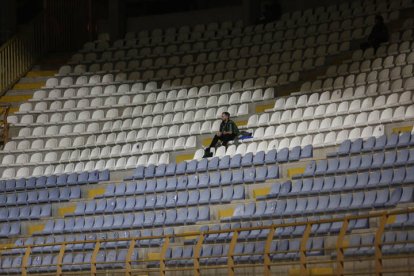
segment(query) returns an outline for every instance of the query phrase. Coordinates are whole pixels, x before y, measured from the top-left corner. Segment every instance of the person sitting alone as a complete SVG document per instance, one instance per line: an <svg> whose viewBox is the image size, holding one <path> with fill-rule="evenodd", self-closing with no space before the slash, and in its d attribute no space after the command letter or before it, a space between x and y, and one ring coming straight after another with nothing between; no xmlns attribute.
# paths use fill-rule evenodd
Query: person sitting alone
<svg viewBox="0 0 414 276"><path fill-rule="evenodd" d="M388 42L389 40L389 35L387 27L384 22L383 16L379 15L378 14L375 18L375 24L373 28L372 29L367 41L361 45L361 49L364 50L370 47L372 47L376 50L380 45L382 43Z"/></svg>
<svg viewBox="0 0 414 276"><path fill-rule="evenodd" d="M235 139L239 134L239 130L236 124L230 118L230 113L226 112L223 112L221 116L222 122L221 121L219 132L217 132L212 141L209 147L206 148L205 151L204 157L211 157L212 155L210 151L211 147L216 147L219 141L221 142L221 145L227 147L229 141L231 141Z"/></svg>

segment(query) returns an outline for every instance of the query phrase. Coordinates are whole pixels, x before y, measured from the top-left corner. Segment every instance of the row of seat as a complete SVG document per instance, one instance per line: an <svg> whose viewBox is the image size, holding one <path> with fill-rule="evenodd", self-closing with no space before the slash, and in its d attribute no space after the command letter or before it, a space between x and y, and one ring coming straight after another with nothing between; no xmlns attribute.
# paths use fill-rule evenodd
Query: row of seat
<svg viewBox="0 0 414 276"><path fill-rule="evenodd" d="M167 60L163 58L154 59L160 55L158 54L152 57L139 58L137 49L130 50L125 55L124 51L116 52L116 55L121 56L116 62L114 59L106 60L96 60L96 54L89 54L85 56L90 62L71 66L67 65L60 68L59 73L54 76L57 78L63 78L67 76L74 76L85 75L90 76L94 74L102 75L116 71L130 72L134 70L140 71L145 70L168 69L174 65L177 69L173 69L176 71L185 65L192 68L181 68L187 73L193 72L201 73L202 68L206 68L207 72L211 73L215 67L221 71L225 68L233 70L237 68L241 69L247 66L251 66L255 67L273 64L278 67L279 64L286 66L290 63L296 63L300 61L300 57L304 60L304 64L308 64L312 58L318 59L323 57L327 54L333 54L349 48L349 43L336 43L329 46L325 45L319 45L313 36L313 39L306 39L310 49L303 50L303 40L296 40L294 45L289 41L283 43L277 42L272 44L268 43L261 45L250 45L241 47L238 43L230 50L213 51L209 53L194 53L190 52L176 56L172 56ZM148 49L143 49L140 54L146 53ZM285 52L281 53L283 47L287 48ZM119 78L124 78L125 75L119 74ZM183 45L182 48L191 47L188 45ZM301 50L293 50L293 46L300 49ZM108 57L111 52L106 52ZM80 55L75 59L81 59Z"/></svg>
<svg viewBox="0 0 414 276"><path fill-rule="evenodd" d="M0 190L4 192L11 192L23 190L28 190L37 189L42 190L46 188L53 188L59 186L75 185L90 184L94 184L100 182L109 181L110 177L110 172L107 170L103 171L98 171L84 172L79 174L77 173L68 174L41 176L40 177L32 176L26 179L24 178L4 180L0 180Z"/></svg>
<svg viewBox="0 0 414 276"><path fill-rule="evenodd" d="M411 102L414 94L410 91L394 92L388 95L377 95L373 96L364 86L358 86L355 90L352 88L347 88L343 90L326 91L321 93L314 93L310 95L304 94L296 96L283 97L277 99L273 108L273 111L295 110L301 108L305 108L304 113L309 113L314 110L313 114L321 105L325 107L325 111L327 105L336 103L338 107L345 104L341 104L345 100L348 106L356 105L354 109L358 109L358 107L371 108L393 107L407 102ZM311 111L305 112L306 108ZM259 119L257 123L261 123ZM317 112L318 116L321 113ZM263 114L262 116L267 116Z"/></svg>
<svg viewBox="0 0 414 276"><path fill-rule="evenodd" d="M46 203L68 201L73 199L77 199L81 197L81 191L79 186L71 187L55 188L40 190L34 190L26 192L12 193L4 194L6 193L0 194L0 206L11 206L33 204Z"/></svg>
<svg viewBox="0 0 414 276"><path fill-rule="evenodd" d="M219 114L225 111L232 112L233 117L247 115L249 111L249 105L246 103L241 104L225 105L217 108L213 108L174 112L174 110L170 110L165 114L161 109L159 114L152 115L151 105L146 109L149 113L145 115L142 114L142 106L138 106L134 108L130 107L125 109L121 108L122 112L115 108L107 109L109 110L101 109L95 110L92 114L88 111L82 111L78 114L74 112L61 113L57 112L52 114L49 122L46 114L32 115L24 115L19 122L17 117L8 120L10 123L26 127L19 130L19 136L37 136L63 134L73 132L73 129L69 131L67 128L73 128L74 124L79 126L78 133L87 131L85 123L91 124L96 127L93 123L100 123L105 126L105 129L112 127L113 121L124 119L125 120L132 119L127 122L139 128L147 128L159 126L177 124L181 122L187 123L208 120L216 120ZM28 127L34 124L33 129ZM89 131L94 132L94 128ZM157 106L162 107L162 104ZM66 127L62 130L65 125Z"/></svg>
<svg viewBox="0 0 414 276"><path fill-rule="evenodd" d="M414 248L412 241L414 237L412 232L402 231L397 232L393 231L385 232L382 239L383 243L384 243L381 248L383 254L405 254L413 252ZM349 238L349 248L344 252L346 256L354 256L373 255L375 252L374 245L373 247L375 236L372 234L367 234L365 235L354 235Z"/></svg>
<svg viewBox="0 0 414 276"><path fill-rule="evenodd" d="M398 152L394 150L392 151L372 153L366 153L349 157L348 156L344 157L324 159L317 161L313 160L306 165L305 172L301 175L297 175L296 177L302 177L325 175L337 174L381 168L382 169L397 167L401 166L410 165L414 162L414 149L409 150L405 149ZM414 168L414 167L409 167L407 174L410 178L405 180L410 182Z"/></svg>
<svg viewBox="0 0 414 276"><path fill-rule="evenodd" d="M21 226L20 222L11 222L13 223L8 222L0 225L0 238L8 238L13 237L20 234L21 232Z"/></svg>
<svg viewBox="0 0 414 276"><path fill-rule="evenodd" d="M227 148L223 147L219 147L214 154L215 156L220 157L227 155L233 155L240 148L241 153L249 144L257 145L257 151L270 151L274 149L281 150L285 148L293 149L299 146L304 147L310 145L314 148L318 148L331 146L335 146L343 141L347 139L354 139L361 138L367 139L373 136L380 136L384 134L384 125L377 125L376 127L368 126L364 128L355 128L350 131L346 130L323 132L312 134L301 133L294 137L287 137L282 139L266 140L262 141L263 137L258 141L252 141L249 139L244 143L236 147L232 145ZM194 155L194 159L202 159L202 149L198 149ZM310 157L307 153L304 157ZM298 153L298 148L294 150Z"/></svg>
<svg viewBox="0 0 414 276"><path fill-rule="evenodd" d="M150 179L145 181L133 182L114 184L110 184L106 187L103 195L97 197L121 197L133 195L152 195L156 193L187 190L190 192L194 189L213 188L219 186L236 185L244 183L262 182L268 179L275 179L278 175L277 167L271 166L270 167L245 169L245 170L215 172L181 176L177 177ZM240 187L230 187L226 189L226 194L232 194L233 189L235 194L242 194L243 189ZM121 198L119 203L125 202L125 199ZM189 192L183 192L182 196L186 198L185 193ZM85 205L85 203L78 203L81 205ZM209 193L206 191L202 193Z"/></svg>
<svg viewBox="0 0 414 276"><path fill-rule="evenodd" d="M35 110L32 111L30 102L24 105L24 110L17 113L19 115L23 115L21 119L20 123L26 124L33 123L33 115L41 113L44 114L52 113L50 117L50 122L54 122L58 123L64 121L69 121L66 115L70 112L82 111L82 115L75 116L81 120L90 119L90 113L96 109L107 108L118 108L135 107L133 114L142 116L175 112L186 111L203 108L214 108L236 104L267 100L274 98L274 92L268 89L266 95L263 94L261 89L257 89L252 94L252 91L246 91L242 93L233 93L230 95L226 94L219 96L200 97L196 99L180 100L169 100L165 104L161 100L154 104L149 103L148 96L146 103L142 94L134 97L126 95L119 97L107 97L104 103L102 98L96 98L91 100L83 99L76 102L75 100L53 101L49 106L48 102L38 102L35 106ZM49 121L46 115L41 117L46 123ZM211 116L214 118L218 116L214 112ZM26 122L22 121L27 116ZM41 122L40 118L36 120ZM138 109L136 106L142 107Z"/></svg>
<svg viewBox="0 0 414 276"><path fill-rule="evenodd" d="M291 62L296 60L326 56L326 54L333 54L341 49L345 50L349 48L349 40L357 38L362 35L357 32L365 33L366 29L358 29L351 34L350 32L337 32L330 35L325 35L310 37L291 40L272 39L272 32L264 36L258 35L251 37L237 38L232 40L216 41L211 41L205 44L201 42L193 44L182 44L179 49L175 46L169 46L168 48L158 47L153 49L145 48L141 49L120 50L114 52L106 51L98 56L97 53L89 53L84 55L79 53L74 55L71 60L73 68L69 65L60 68L57 77L62 77L68 75L76 75L75 73L85 73L87 65L90 72L107 72L113 70L126 69L126 61L130 70L133 68L143 70L164 68L175 66L195 65L210 62L220 62L227 63L228 69L233 69L236 64L243 67L247 62L247 57L251 57L248 63L257 66L252 60L266 58L266 64L271 63L276 63ZM265 57L264 58L263 54L270 55ZM167 54L162 52L167 50ZM80 64L84 66L74 65ZM250 42L251 39L255 41Z"/></svg>
<svg viewBox="0 0 414 276"><path fill-rule="evenodd" d="M60 150L64 150L86 148L94 146L107 146L115 144L139 152L146 140L153 140L180 137L179 140L174 139L169 141L168 144L178 145L183 142L183 138L188 140L188 147L192 142L188 135L196 135L204 133L209 133L213 130L219 129L217 123L213 123L213 128L210 120L201 124L201 122L196 123L171 126L165 126L160 128L156 127L148 129L121 131L130 128L139 129L138 120L132 128L131 124L133 123L131 119L125 121L119 120L106 125L101 130L99 135L92 134L87 136L83 133L79 133L76 137L50 138L39 138L32 141L29 139L25 140L21 139L15 139L7 143L1 154L11 152L15 153L22 152L28 153L33 152L40 153L51 149ZM87 149L91 152L94 151L94 156L100 156L101 148ZM133 145L125 144L137 141L144 141L138 142ZM56 155L53 151L44 155ZM87 133L93 132L89 130ZM187 143L184 140L184 145Z"/></svg>
<svg viewBox="0 0 414 276"><path fill-rule="evenodd" d="M58 255L52 255L30 255L27 261L27 272L32 273L48 273L56 271ZM67 253L63 256L62 263L62 271L70 271L89 270L92 257L92 251L88 252L72 253ZM107 268L120 268L124 266L126 261L126 257L128 253L127 249L117 251L115 250L101 252L97 255L96 259L98 263L96 264L98 269ZM0 272L7 274L16 274L21 273L23 254L15 257L8 256L1 260L1 265ZM136 249L133 253L133 263L135 266L138 256Z"/></svg>
<svg viewBox="0 0 414 276"><path fill-rule="evenodd" d="M265 241L258 241L256 242L246 242L236 243L233 253L234 257L233 258L235 263L258 263L263 262L265 250ZM276 240L272 241L269 251L272 260L278 260L299 259L300 239L285 239L283 240ZM208 244L202 246L200 254L200 265L220 265L227 264L227 260L229 252L229 244L216 244L212 245ZM166 252L166 266L189 266L193 265L193 246L186 246L182 247L176 247ZM320 237L309 238L306 248L306 254L309 256L323 255L324 243L324 239Z"/></svg>
<svg viewBox="0 0 414 276"><path fill-rule="evenodd" d="M255 84L253 80L246 80L241 87L239 82L234 82L233 85L229 82L225 82L209 86L206 85L198 87L185 88L170 90L160 90L155 86L145 86L141 83L136 83L131 85L127 83L122 84L117 87L114 85L104 86L96 86L90 89L89 87L82 87L78 89L70 88L64 90L58 89L53 89L49 91L43 90L38 90L34 92L33 98L19 107L19 112L46 110L44 105L35 106L38 102L43 101L78 100L89 99L91 104L93 100L99 98L102 102L108 97L134 96L144 94L136 97L142 99L138 100L131 99L137 104L145 104L183 100L202 97L213 96L218 96L243 90L248 89L248 86L259 86L259 83ZM261 91L264 96L275 90L271 87ZM150 90L159 90L156 92L150 92ZM53 107L51 105L49 109Z"/></svg>
<svg viewBox="0 0 414 276"><path fill-rule="evenodd" d="M55 175L69 175L74 173L77 174L87 173L97 171L122 170L134 167L133 165L137 166L147 164L165 164L169 162L169 153L163 153L161 154L156 153L149 155L145 155L125 157L102 159L95 161L93 160L85 162L82 161L77 163L71 162L64 164L56 163L48 165L43 165L27 167L21 167L17 169L14 167L5 167L2 172L2 179L6 180L13 179L36 177Z"/></svg>
<svg viewBox="0 0 414 276"><path fill-rule="evenodd" d="M97 200L93 200L85 202L78 202L75 210L73 216L93 215L105 213L119 213L134 212L148 210L167 209L172 208L211 204L228 203L234 200L241 200L245 198L245 193L243 185L239 185L237 186L230 186L222 188L221 187L187 191L153 194L149 194L137 197L133 196L118 198L104 198Z"/></svg>
<svg viewBox="0 0 414 276"><path fill-rule="evenodd" d="M414 62L414 54L410 52L411 48L405 49L402 46L407 44L402 43L399 51L404 51L407 53L401 53L394 57L394 55L387 55L385 58L379 57L371 61L370 59L365 59L362 61L355 61L350 64L346 63L339 65L335 65L329 66L326 72L325 76L329 77L333 77L339 75L345 75L360 72L368 72L372 70L379 70L385 68L392 68L399 65L400 71L402 66L407 65L412 65ZM407 70L406 67L403 67L402 71ZM414 48L414 44L410 47ZM407 41L406 43L412 43ZM394 72L390 74L395 74Z"/></svg>
<svg viewBox="0 0 414 276"><path fill-rule="evenodd" d="M348 63L354 61L362 61L366 59L371 59L371 60L375 59L379 57L385 57L388 55L395 55L406 52L410 52L409 44L412 43L412 35L413 37L412 25L403 31L397 32L392 34L390 38L391 44L387 45L383 45L379 47L376 52L373 48L369 48L364 50L361 49L354 51L350 60L347 60Z"/></svg>
<svg viewBox="0 0 414 276"><path fill-rule="evenodd" d="M163 178L159 178L156 180L147 180L147 187L150 191L152 186L160 187L158 189L174 190L199 188L211 186L225 185L258 182L262 182L268 179L274 179L279 177L279 167L276 165L252 167L234 170L228 170L230 166L229 158L222 163L215 162L211 167L205 162L197 162L197 160L193 160L187 164L184 162L177 164L176 172L174 173L179 177ZM127 180L147 178L151 178L154 176L163 176L160 174L153 173L148 173L149 170L145 169L145 172L143 166L139 166L132 176L124 178ZM166 173L163 175L174 175L171 164L168 164ZM135 188L137 192L146 186L139 183L143 186ZM207 170L207 168L212 172L208 173L201 173ZM130 188L134 187L134 183L127 186ZM217 168L224 169L220 173ZM188 175L179 176L178 175L186 173ZM200 174L195 174L196 171ZM110 185L108 189L112 188ZM150 166L146 168L152 168Z"/></svg>
<svg viewBox="0 0 414 276"><path fill-rule="evenodd" d="M95 232L104 230L127 229L151 228L159 226L186 225L193 224L200 221L208 221L210 218L210 208L207 206L202 206L200 207L193 207L163 210L120 214L109 215L91 216L61 219L49 220L47 221L41 234L58 234L65 233L88 232Z"/></svg>
<svg viewBox="0 0 414 276"><path fill-rule="evenodd" d="M129 168L137 164L137 156L134 155L157 153L182 150L196 148L196 136L191 136L187 138L183 137L177 139L171 138L164 140L149 141L142 143L127 143L127 141L116 141L114 146L104 146L108 143L97 143L92 145L93 149L87 148L83 150L69 150L61 152L51 151L44 155L39 152L31 154L24 153L17 155L10 154L3 157L0 167L18 166L22 165L29 166L45 165L59 163L83 161L120 157L124 157L121 162L125 162L125 166ZM97 148L100 144L104 148ZM139 139L133 139L134 142ZM127 158L131 157L128 162Z"/></svg>
<svg viewBox="0 0 414 276"><path fill-rule="evenodd" d="M225 217L220 220L224 221L234 221L256 219L296 216L305 216L318 214L335 213L344 211L382 208L386 207L390 208L402 203L412 203L413 199L413 187L398 187L392 190L388 189L381 189L351 193L332 194L297 198L292 198L251 202L246 204L242 203L236 206L231 217Z"/></svg>
<svg viewBox="0 0 414 276"><path fill-rule="evenodd" d="M24 246L32 246L31 252L36 253L40 253L59 252L60 248L59 242L60 243L66 242L65 251L73 251L92 250L96 243L87 242L99 239L102 240L99 247L107 249L112 248L124 248L128 246L129 241L116 239L121 239L159 236L168 235L174 235L174 228L157 228L155 229L149 229L125 231L116 231L93 233L83 234L83 233L63 235L33 236L26 238L18 238L13 245L20 248L13 248L9 250L2 251L4 255L10 255L25 253ZM160 246L164 240L164 238L155 238L151 239L142 239L136 240L136 246ZM40 246L46 244L55 244L51 246ZM115 241L104 241L112 239Z"/></svg>
<svg viewBox="0 0 414 276"><path fill-rule="evenodd" d="M337 192L354 191L368 189L373 189L381 187L387 187L391 185L397 185L410 184L414 181L409 174L414 172L412 169L402 167L396 169L374 170L369 172L353 173L342 175L308 178L272 184L269 194L262 198L280 198L301 195L311 195Z"/></svg>
<svg viewBox="0 0 414 276"><path fill-rule="evenodd" d="M263 88L264 85L271 86L276 84L281 85L285 85L291 82L295 82L299 80L298 77L299 72L291 70L287 68L287 73L276 72L275 74L272 70L278 69L274 66L263 66L246 69L230 70L223 69L216 73L194 73L194 67L187 67L189 72L180 72L175 69L162 69L157 71L149 70L142 73L135 71L128 75L128 80L123 78L115 82L101 83L94 83L65 86L42 87L45 89L68 88L90 87L98 85L104 86L125 83L132 83L138 80L150 81L151 80L165 80L161 87L167 89L172 87L189 86L195 86L203 84L211 84L211 85L224 80L229 81L236 81L249 80L252 78L260 78L261 85L253 87L253 89L259 88ZM323 65L325 58L312 59L308 59L306 66L310 68ZM297 63L295 66L295 70L300 67L301 63ZM94 75L94 77L99 77L98 75Z"/></svg>
<svg viewBox="0 0 414 276"><path fill-rule="evenodd" d="M241 227L247 228L252 227L258 227L272 225L272 220L265 220L263 221L247 221L231 223L226 223L211 225L204 225L200 227L199 231L220 231L240 228ZM311 231L311 235L318 235L332 233L339 233L343 223L341 220L337 222L331 222L316 224L312 224ZM296 225L298 226L278 227L275 230L274 237L282 238L283 237L290 237L303 236L306 226L307 225ZM266 239L269 234L269 229L256 229L252 230L238 231L238 240L240 241L247 240L257 240ZM226 242L230 241L234 232L224 232L206 235L204 239L206 243ZM369 223L368 219L358 219L354 220L350 220L349 223L348 230L351 231L358 229L365 229L369 227ZM300 219L291 218L286 220L286 223L291 223L300 222ZM190 240L189 243L193 243L197 240Z"/></svg>
<svg viewBox="0 0 414 276"><path fill-rule="evenodd" d="M307 117L311 120L288 123L277 122L277 116L274 116L273 121L269 122L270 126L265 127L249 128L249 131L253 133L253 139L257 140L281 138L286 137L297 136L303 134L312 134L322 132L328 132L334 130L344 130L351 129L350 132L356 131L354 127L370 125L375 126L382 124L407 120L414 118L414 105L407 106L409 107L402 106L395 108L387 108L384 110L375 110L370 112L366 112L351 114L344 116L334 114L330 117L327 117L323 119L314 119ZM301 109L297 109L294 113L295 117L290 117L294 120L307 119L307 118L296 117L301 115Z"/></svg>
<svg viewBox="0 0 414 276"><path fill-rule="evenodd" d="M358 154L362 152L378 151L386 149L400 148L414 145L414 133L408 132L404 132L399 134L394 133L388 137L385 135L377 137L371 137L365 140L360 138L355 140L344 140L339 146L336 152L328 153L327 156L340 156L352 154Z"/></svg>
<svg viewBox="0 0 414 276"><path fill-rule="evenodd" d="M364 72L357 75L351 74L346 77L340 76L334 79L333 78L329 78L324 81L322 80L317 80L311 83L310 82L306 83L302 86L301 91L306 92L304 91L314 92L324 90L343 89L345 88L377 83L377 85L388 83L392 82L392 87L384 88L385 92L395 92L403 90L407 91L412 90L413 86L412 75L413 74L408 71L412 70L412 66L407 66L409 70L402 75L401 71L396 68L396 75L392 79L385 77L379 81L377 71L373 71L368 74ZM388 73L389 69L385 69L384 72ZM407 79L402 79L403 76Z"/></svg>
<svg viewBox="0 0 414 276"><path fill-rule="evenodd" d="M2 208L0 211L0 222L9 222L19 220L34 220L49 217L52 215L52 206L49 204L45 205L32 205L20 207L16 207Z"/></svg>

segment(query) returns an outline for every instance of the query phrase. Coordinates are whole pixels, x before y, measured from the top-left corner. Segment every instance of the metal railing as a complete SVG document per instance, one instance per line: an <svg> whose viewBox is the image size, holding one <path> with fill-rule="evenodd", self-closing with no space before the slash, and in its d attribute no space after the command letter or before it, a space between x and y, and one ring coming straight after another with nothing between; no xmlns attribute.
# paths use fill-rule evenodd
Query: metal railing
<svg viewBox="0 0 414 276"><path fill-rule="evenodd" d="M4 145L3 146L9 141L9 124L7 120L10 111L11 105L7 104L6 104L2 105L0 105L0 137L1 135L0 145Z"/></svg>
<svg viewBox="0 0 414 276"><path fill-rule="evenodd" d="M142 273L157 275L165 275L169 273L189 273L200 276L202 272L213 269L222 271L222 273L231 276L236 275L236 270L253 268L258 269L265 275L275 275L275 268L296 268L299 275L309 275L312 268L321 266L332 270L331 275L381 275L388 273L395 275L414 272L414 267L388 267L384 261L413 258L414 253L383 255L382 249L384 245L383 238L387 224L392 223L397 215L414 213L413 207L399 210L374 212L361 215L349 215L345 217L314 220L303 222L287 223L265 226L201 232L190 232L171 235L91 240L56 243L48 243L8 248L3 249L2 254L7 251L19 249L24 252L21 265L21 275L28 275L28 261L35 247L44 247L59 246L59 252L55 254L57 261L53 266L53 271L44 273L42 275L134 275ZM367 229L368 234L375 234L374 244L360 245L374 248L374 253L361 256L350 256L345 254L346 249L352 248L346 240L353 234L349 231L350 222L359 219L377 219L376 227ZM264 252L260 254L262 262L238 263L236 257L248 254L235 254L236 245L240 242L239 235L242 231L251 231L253 230L268 230L267 236L264 240L265 244ZM341 223L339 233L320 236L335 238L335 245L325 245L322 250L329 253L324 256L307 256L311 249L306 246L312 235L312 226L333 222ZM227 254L219 257L228 258L224 264L205 265L204 260L210 257L201 256L202 249L208 235L223 233L232 234L230 241L217 242L228 246ZM72 265L63 262L64 256L69 246L76 244L93 244L93 249L90 261L83 265L88 265L88 269L74 272L64 271L63 265ZM275 232L280 228L290 227L305 226L303 234L300 240L300 246L298 251L271 251L271 245L275 238ZM168 262L172 260L165 257L168 248L173 248L176 244L183 245L177 241L191 237L194 242L189 245L193 247L193 256L187 259L192 263L186 266L170 266ZM96 261L100 250L105 247L102 243L126 241L127 247L127 254L124 263ZM156 259L147 257L143 258L133 259L133 254L137 248L137 241L153 239L164 241L158 250ZM272 259L272 254L279 253L296 253L297 258L293 260L282 260L276 261ZM363 270L350 270L344 265L353 261L371 263ZM118 264L116 269L102 269L100 264L105 265ZM402 242L396 241L385 245L394 245ZM414 243L414 240L403 242L405 243ZM43 266L34 266L38 268ZM214 258L218 256L210 256Z"/></svg>
<svg viewBox="0 0 414 276"><path fill-rule="evenodd" d="M44 42L44 19L43 14L39 14L32 22L27 25L17 34L5 43L0 49L0 95L2 95L16 83L21 77L25 75L30 68L34 65L35 61L45 53L46 48Z"/></svg>

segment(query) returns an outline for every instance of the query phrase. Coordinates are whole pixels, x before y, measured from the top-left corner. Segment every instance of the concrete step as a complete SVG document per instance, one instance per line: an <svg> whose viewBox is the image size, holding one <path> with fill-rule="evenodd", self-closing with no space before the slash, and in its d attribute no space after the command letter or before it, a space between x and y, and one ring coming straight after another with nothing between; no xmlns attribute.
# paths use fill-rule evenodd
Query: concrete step
<svg viewBox="0 0 414 276"><path fill-rule="evenodd" d="M27 77L28 76L21 78L18 83L19 84L25 84L38 83L42 82L45 83L49 77L47 76L39 76Z"/></svg>

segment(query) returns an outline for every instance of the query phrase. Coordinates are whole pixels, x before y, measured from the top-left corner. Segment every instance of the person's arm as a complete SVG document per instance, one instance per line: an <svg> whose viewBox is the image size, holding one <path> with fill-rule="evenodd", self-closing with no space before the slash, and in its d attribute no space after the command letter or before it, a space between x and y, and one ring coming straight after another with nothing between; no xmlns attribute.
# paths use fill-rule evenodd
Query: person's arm
<svg viewBox="0 0 414 276"><path fill-rule="evenodd" d="M231 135L233 132L233 125L232 123L228 123L228 129L227 131L223 131L223 134L226 135Z"/></svg>

